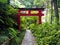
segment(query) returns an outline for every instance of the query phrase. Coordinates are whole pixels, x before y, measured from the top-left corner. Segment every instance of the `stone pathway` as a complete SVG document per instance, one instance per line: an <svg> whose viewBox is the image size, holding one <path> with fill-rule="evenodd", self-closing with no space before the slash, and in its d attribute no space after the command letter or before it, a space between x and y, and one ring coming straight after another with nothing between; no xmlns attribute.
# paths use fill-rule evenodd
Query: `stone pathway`
<svg viewBox="0 0 60 45"><path fill-rule="evenodd" d="M21 45L37 45L37 44L33 35L30 30L26 30L25 36L23 40Z"/></svg>

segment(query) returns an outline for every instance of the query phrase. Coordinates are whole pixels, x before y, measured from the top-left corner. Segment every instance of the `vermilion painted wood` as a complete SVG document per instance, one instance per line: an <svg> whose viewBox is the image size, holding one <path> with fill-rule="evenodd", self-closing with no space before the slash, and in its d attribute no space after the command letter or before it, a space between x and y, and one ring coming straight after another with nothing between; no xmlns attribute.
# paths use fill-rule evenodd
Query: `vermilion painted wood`
<svg viewBox="0 0 60 45"><path fill-rule="evenodd" d="M17 17L17 18L18 30L20 30L20 14L18 12Z"/></svg>
<svg viewBox="0 0 60 45"><path fill-rule="evenodd" d="M17 18L18 16L18 21L17 22L18 26L18 30L20 30L20 16L38 16L39 18L39 24L43 23L42 22L41 18L43 18L41 17L45 15L42 13L43 9L44 8L27 8L29 9L25 8L20 8L18 11ZM39 11L39 13L37 14L31 14L31 11ZM28 11L28 14L23 14L19 13L22 11Z"/></svg>

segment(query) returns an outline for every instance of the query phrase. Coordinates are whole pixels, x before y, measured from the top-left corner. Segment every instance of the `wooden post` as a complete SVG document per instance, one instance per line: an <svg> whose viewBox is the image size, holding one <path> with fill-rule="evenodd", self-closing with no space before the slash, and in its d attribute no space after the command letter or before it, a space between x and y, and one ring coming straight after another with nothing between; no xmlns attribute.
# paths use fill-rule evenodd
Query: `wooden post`
<svg viewBox="0 0 60 45"><path fill-rule="evenodd" d="M17 16L17 18L18 30L20 30L20 12L19 14L20 10L19 9Z"/></svg>
<svg viewBox="0 0 60 45"><path fill-rule="evenodd" d="M42 16L44 16L44 13L43 15L42 10L40 10L39 13L39 24L42 24Z"/></svg>
<svg viewBox="0 0 60 45"><path fill-rule="evenodd" d="M42 23L41 18L41 16L39 16L39 24L41 24Z"/></svg>

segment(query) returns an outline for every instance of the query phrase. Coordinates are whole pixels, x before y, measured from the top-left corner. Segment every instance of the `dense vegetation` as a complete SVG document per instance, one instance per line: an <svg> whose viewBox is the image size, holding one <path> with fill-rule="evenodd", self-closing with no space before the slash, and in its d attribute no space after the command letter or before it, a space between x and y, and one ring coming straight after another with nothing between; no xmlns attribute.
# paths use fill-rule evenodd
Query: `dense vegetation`
<svg viewBox="0 0 60 45"><path fill-rule="evenodd" d="M29 28L31 30L35 37L38 44L39 45L60 45L60 22L59 24L60 20L60 15L59 17L60 13L60 10L57 9L60 9L60 0L17 0L19 1L13 0L3 0L5 1L0 0L0 44L1 44L9 40L10 40L9 44L7 45L17 45L21 44L21 42L24 36L25 32L25 30ZM44 15L45 17L41 20L45 19L45 22L41 23L43 24L38 24L38 17L34 16L36 17L31 17L25 16L27 17L21 17L21 20L20 31L18 31L17 26L17 15L16 17L17 12L17 8L21 8L19 7L32 8L45 8L46 14Z"/></svg>
<svg viewBox="0 0 60 45"><path fill-rule="evenodd" d="M58 26L56 23L52 24L48 23L49 22L45 23L47 22L40 24L38 24L37 21L38 17L31 17L25 18L27 17L23 17L21 18L22 22L21 27L24 27L21 29L25 30L23 29L30 29L35 37L38 45L60 45L60 23ZM29 24L26 23L27 21L28 23Z"/></svg>
<svg viewBox="0 0 60 45"><path fill-rule="evenodd" d="M60 25L53 24L43 23L45 24L37 25L39 24L33 25L31 25L31 30L35 37L36 37L36 42L37 40L38 45L60 45Z"/></svg>
<svg viewBox="0 0 60 45"><path fill-rule="evenodd" d="M16 16L17 12L17 9L15 9L10 5L8 4L4 1L0 1L0 44L1 44L5 42L7 43L7 41L12 40L8 43L10 43L10 45L19 45L17 44L21 43L22 40L24 36L24 32L26 31L21 31L21 32L17 30L17 20L16 22L17 18Z"/></svg>

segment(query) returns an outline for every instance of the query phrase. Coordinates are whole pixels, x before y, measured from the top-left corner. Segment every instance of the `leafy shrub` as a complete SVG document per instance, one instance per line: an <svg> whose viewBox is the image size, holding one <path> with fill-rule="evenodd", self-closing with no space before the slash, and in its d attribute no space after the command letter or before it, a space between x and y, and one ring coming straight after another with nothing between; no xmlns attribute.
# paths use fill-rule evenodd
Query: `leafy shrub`
<svg viewBox="0 0 60 45"><path fill-rule="evenodd" d="M1 36L0 34L0 44L1 44L6 41L10 39L6 36Z"/></svg>
<svg viewBox="0 0 60 45"><path fill-rule="evenodd" d="M37 24L32 27L34 28L30 28L35 37L37 41L38 45L57 45L58 44L59 45L60 43L60 25L54 24L50 24L46 23L44 24L37 25L39 24Z"/></svg>
<svg viewBox="0 0 60 45"><path fill-rule="evenodd" d="M21 41L24 35L24 33L23 32L25 32L25 31L21 32L19 31L19 35L17 34L18 33L18 31L17 31L17 21L16 21L17 20L17 17L16 14L17 14L17 9L14 9L13 7L5 3L4 3L4 1L2 1L2 0L0 1L0 35L2 36L0 37L0 44L1 42L4 42L9 39L8 38L11 39L13 37L13 39L11 40L11 43L10 43L11 45L18 45L18 43L21 43ZM22 34L21 34L22 33Z"/></svg>
<svg viewBox="0 0 60 45"><path fill-rule="evenodd" d="M22 40L25 34L25 30L23 31L21 31L11 40L10 45L20 45L22 42Z"/></svg>
<svg viewBox="0 0 60 45"><path fill-rule="evenodd" d="M14 37L16 37L17 33L17 31L12 28L9 28L9 36Z"/></svg>

